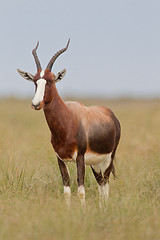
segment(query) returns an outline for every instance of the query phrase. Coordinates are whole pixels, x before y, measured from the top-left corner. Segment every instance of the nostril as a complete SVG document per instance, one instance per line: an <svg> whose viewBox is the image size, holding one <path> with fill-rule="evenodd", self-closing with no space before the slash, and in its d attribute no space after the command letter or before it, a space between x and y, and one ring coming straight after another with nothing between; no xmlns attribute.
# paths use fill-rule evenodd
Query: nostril
<svg viewBox="0 0 160 240"><path fill-rule="evenodd" d="M36 109L40 106L40 103L36 104L34 104L32 103L33 108Z"/></svg>

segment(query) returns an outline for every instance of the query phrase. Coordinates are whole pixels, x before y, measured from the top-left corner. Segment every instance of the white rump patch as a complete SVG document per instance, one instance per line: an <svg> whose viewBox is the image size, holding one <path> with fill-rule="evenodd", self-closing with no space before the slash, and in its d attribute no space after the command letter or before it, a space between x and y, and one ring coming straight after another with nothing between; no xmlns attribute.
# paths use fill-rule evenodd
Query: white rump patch
<svg viewBox="0 0 160 240"><path fill-rule="evenodd" d="M44 79L40 79L36 81L37 85L37 88L35 96L32 101L32 104L35 106L41 103L44 97L45 90L46 80Z"/></svg>

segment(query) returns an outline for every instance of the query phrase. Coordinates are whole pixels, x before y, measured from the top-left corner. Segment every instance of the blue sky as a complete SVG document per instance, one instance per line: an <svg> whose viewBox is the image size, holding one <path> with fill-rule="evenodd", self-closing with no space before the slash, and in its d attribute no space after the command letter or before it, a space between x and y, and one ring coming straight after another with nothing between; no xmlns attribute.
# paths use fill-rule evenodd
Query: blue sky
<svg viewBox="0 0 160 240"><path fill-rule="evenodd" d="M55 74L66 67L67 71L65 78L61 82L57 83L57 88L62 96L89 97L125 97L129 96L134 97L156 97L160 96L160 1L152 0L101 0L97 1L85 0L78 1L72 0L44 0L46 1L38 0L6 0L1 2L0 15L0 27L1 31L0 46L0 76L1 74L0 96L32 97L34 93L34 87L32 83L26 81L18 75L16 68L36 74L36 67L31 52L39 39L40 44L37 52L43 68L47 66L48 62L54 53L65 46L69 38L71 39L69 48L65 53L58 58L52 70Z"/></svg>

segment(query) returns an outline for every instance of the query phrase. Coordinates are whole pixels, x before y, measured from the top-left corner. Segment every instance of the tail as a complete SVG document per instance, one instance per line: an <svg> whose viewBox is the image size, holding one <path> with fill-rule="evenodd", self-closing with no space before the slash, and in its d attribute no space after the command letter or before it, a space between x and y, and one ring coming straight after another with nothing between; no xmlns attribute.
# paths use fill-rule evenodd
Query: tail
<svg viewBox="0 0 160 240"><path fill-rule="evenodd" d="M116 151L118 146L121 134L121 127L119 122L117 118L115 118L116 132L116 144L111 156L111 162L109 167L111 167L111 171L114 177L114 179L117 178L115 171L115 168L113 163L115 156Z"/></svg>
<svg viewBox="0 0 160 240"><path fill-rule="evenodd" d="M112 173L115 180L117 177L116 178L115 168L113 162L115 155L117 146L113 151L111 155L111 161L109 165L104 174L106 181L108 179L109 181L110 173Z"/></svg>
<svg viewBox="0 0 160 240"><path fill-rule="evenodd" d="M110 162L111 167L111 171L115 180L117 177L115 171L114 163L113 162L114 160L117 147L113 150L111 157L111 164Z"/></svg>
<svg viewBox="0 0 160 240"><path fill-rule="evenodd" d="M115 180L117 177L115 171L114 163L113 163L115 156L116 151L118 146L121 134L121 127L119 122L117 118L114 116L113 120L115 124L116 128L116 136L115 143L115 147L111 155L111 161L109 166L106 171L106 175L109 180L110 173L112 173Z"/></svg>

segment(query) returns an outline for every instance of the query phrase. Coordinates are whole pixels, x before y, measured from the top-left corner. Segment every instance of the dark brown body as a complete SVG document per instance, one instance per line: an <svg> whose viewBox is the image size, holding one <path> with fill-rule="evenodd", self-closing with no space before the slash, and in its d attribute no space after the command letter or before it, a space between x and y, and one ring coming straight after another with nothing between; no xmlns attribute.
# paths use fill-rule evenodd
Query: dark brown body
<svg viewBox="0 0 160 240"><path fill-rule="evenodd" d="M93 106L87 107L80 103L76 102L63 102L59 96L57 92L55 85L54 87L54 101L48 104L44 104L44 111L47 122L51 132L51 141L54 149L58 156L63 160L72 158L75 151L79 154L84 154L87 152L93 152L99 154L107 154L115 151L119 142L120 136L120 126L119 122L111 110L101 106Z"/></svg>
<svg viewBox="0 0 160 240"><path fill-rule="evenodd" d="M64 193L68 206L70 202L70 195L71 191L69 185L70 185L69 174L66 163L69 161L74 161L77 166L78 195L83 206L85 206L85 192L84 188L85 164L90 165L99 187L100 196L107 200L109 192L109 178L111 171L114 175L114 168L113 161L120 137L120 124L113 112L109 109L101 106L95 106L87 107L80 103L76 102L63 102L58 93L55 84L63 78L66 72L65 69L55 75L50 71L57 57L67 50L69 44L69 40L66 47L57 52L50 60L45 71L42 70L36 51L38 46L39 42L32 52L37 66L37 72L35 76L27 72L18 69L19 74L24 78L35 83L36 91L35 95L32 101L32 107L36 110L43 108L48 125L51 132L51 143L56 153L64 187Z"/></svg>

